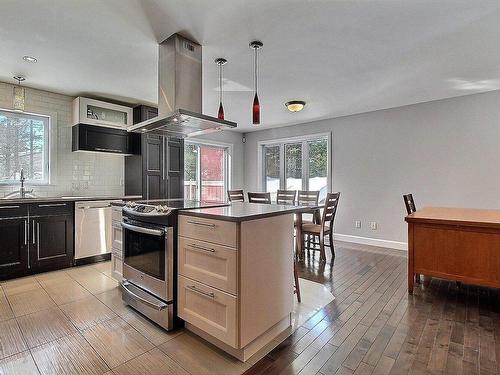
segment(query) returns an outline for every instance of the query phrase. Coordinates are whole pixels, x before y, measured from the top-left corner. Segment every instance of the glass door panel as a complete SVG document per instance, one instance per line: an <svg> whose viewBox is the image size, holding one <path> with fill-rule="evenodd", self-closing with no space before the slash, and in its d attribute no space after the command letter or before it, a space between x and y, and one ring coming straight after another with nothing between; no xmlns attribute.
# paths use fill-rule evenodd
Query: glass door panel
<svg viewBox="0 0 500 375"><path fill-rule="evenodd" d="M285 144L285 190L302 190L303 183L302 182L302 143L296 143L292 144Z"/></svg>
<svg viewBox="0 0 500 375"><path fill-rule="evenodd" d="M186 143L184 150L184 197L187 199L194 200L199 199L199 157L198 146L194 144L190 144Z"/></svg>
<svg viewBox="0 0 500 375"><path fill-rule="evenodd" d="M280 189L280 148L279 144L274 146L266 146L264 147L265 185L266 192L271 192L272 198L275 198L277 190Z"/></svg>
<svg viewBox="0 0 500 375"><path fill-rule="evenodd" d="M308 190L320 191L319 199L321 203L326 197L328 182L328 145L326 139L317 139L319 140L308 141L309 156L308 161L308 180L307 182Z"/></svg>
<svg viewBox="0 0 500 375"><path fill-rule="evenodd" d="M225 169L225 148L205 146L199 146L200 158L201 197L201 200L214 201L224 201L226 195L225 180L226 182Z"/></svg>

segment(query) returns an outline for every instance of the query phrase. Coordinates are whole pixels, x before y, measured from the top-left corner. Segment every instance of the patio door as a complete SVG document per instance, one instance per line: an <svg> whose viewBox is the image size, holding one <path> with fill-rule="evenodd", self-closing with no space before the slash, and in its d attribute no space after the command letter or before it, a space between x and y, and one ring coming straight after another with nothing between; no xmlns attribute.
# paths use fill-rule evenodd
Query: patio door
<svg viewBox="0 0 500 375"><path fill-rule="evenodd" d="M185 163L184 190L184 197L188 199L210 201L224 201L226 198L226 192L228 188L228 148L223 146L207 145L199 143L190 142L186 142L184 159Z"/></svg>

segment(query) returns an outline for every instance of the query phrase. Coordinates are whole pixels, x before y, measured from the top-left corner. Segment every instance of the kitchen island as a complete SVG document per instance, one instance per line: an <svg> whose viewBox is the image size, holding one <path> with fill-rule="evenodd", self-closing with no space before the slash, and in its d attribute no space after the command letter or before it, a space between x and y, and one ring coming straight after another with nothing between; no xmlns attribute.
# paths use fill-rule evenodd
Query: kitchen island
<svg viewBox="0 0 500 375"><path fill-rule="evenodd" d="M301 211L300 207L246 203L237 202L225 207L216 207L179 211L178 264L178 314L186 323L186 328L242 361L246 360L264 347L274 346L291 331L291 314L293 310L294 288L293 274L294 214Z"/></svg>

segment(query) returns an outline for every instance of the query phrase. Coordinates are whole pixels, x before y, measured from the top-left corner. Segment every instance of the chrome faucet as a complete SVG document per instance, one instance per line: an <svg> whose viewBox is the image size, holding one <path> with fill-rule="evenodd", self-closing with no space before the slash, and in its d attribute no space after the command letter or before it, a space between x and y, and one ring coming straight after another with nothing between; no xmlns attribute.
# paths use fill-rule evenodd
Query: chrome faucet
<svg viewBox="0 0 500 375"><path fill-rule="evenodd" d="M26 198L26 194L28 193L28 194L32 192L32 190L28 191L27 192L25 188L24 186L25 178L24 174L24 170L25 169L21 168L20 175L20 181L21 185L20 187L19 194L20 198Z"/></svg>

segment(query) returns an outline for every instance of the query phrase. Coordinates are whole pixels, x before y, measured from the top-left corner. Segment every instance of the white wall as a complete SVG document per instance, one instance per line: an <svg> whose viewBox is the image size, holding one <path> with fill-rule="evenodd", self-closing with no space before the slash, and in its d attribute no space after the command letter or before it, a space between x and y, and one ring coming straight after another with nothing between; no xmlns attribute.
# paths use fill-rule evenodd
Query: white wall
<svg viewBox="0 0 500 375"><path fill-rule="evenodd" d="M395 241L407 242L406 226L403 220L405 214L402 193L413 192L417 207L438 206L489 208L500 209L500 90L488 93L471 95L333 119L268 130L259 131L246 134L245 153L245 189L259 191L261 187L257 185L258 175L257 154L259 141L332 131L332 148L333 190L342 192L336 223L336 233ZM378 230L370 230L368 221L377 221ZM354 229L354 220L362 220L362 229Z"/></svg>
<svg viewBox="0 0 500 375"><path fill-rule="evenodd" d="M27 185L28 189L34 188L34 193L40 196L80 195L121 196L125 192L122 185L124 172L124 156L93 153L71 152L72 142L71 137L72 105L73 97L34 89L26 88L26 98L25 111L29 112L51 116L51 146L52 150L51 157L51 185ZM12 109L13 85L0 82L0 109ZM0 197L19 188L18 184L11 186L0 184Z"/></svg>

